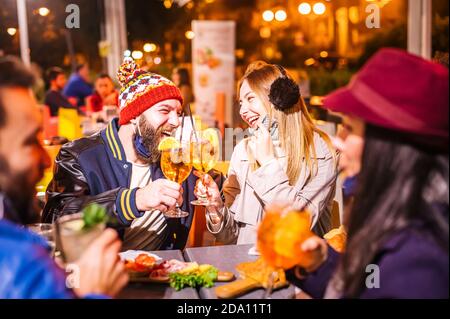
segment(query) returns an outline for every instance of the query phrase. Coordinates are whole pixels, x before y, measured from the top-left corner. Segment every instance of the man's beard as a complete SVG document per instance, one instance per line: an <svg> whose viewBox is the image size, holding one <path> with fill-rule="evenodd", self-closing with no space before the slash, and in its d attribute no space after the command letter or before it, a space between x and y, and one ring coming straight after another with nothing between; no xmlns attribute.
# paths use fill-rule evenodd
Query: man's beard
<svg viewBox="0 0 450 319"><path fill-rule="evenodd" d="M4 193L9 203L13 207L6 207L5 214L6 219L13 222L24 225L39 222L39 209L37 203L35 190L34 189L35 185L29 185L27 177L29 172L11 173L9 166L5 159L0 154L0 173L2 180L6 181L7 185L2 185L0 191Z"/></svg>
<svg viewBox="0 0 450 319"><path fill-rule="evenodd" d="M144 157L137 152L135 144L133 142L133 146L138 159L142 162L147 164L151 164L156 163L160 160L160 153L158 147L160 140L161 134L164 129L162 126L156 130L154 128L147 120L144 116L141 116L138 123L141 134L142 142L148 152L149 152L150 156L149 158ZM133 136L133 141L136 137L136 132Z"/></svg>

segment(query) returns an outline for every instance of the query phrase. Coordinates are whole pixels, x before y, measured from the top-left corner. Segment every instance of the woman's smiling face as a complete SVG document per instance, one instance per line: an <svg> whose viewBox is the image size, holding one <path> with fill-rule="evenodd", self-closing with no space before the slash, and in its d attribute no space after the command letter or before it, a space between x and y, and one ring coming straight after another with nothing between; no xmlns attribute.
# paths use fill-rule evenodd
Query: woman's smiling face
<svg viewBox="0 0 450 319"><path fill-rule="evenodd" d="M250 87L247 80L244 80L241 86L240 91L240 96L239 100L240 108L240 114L243 120L252 128L257 129L258 125L262 120L267 113L267 112L262 102L255 93Z"/></svg>

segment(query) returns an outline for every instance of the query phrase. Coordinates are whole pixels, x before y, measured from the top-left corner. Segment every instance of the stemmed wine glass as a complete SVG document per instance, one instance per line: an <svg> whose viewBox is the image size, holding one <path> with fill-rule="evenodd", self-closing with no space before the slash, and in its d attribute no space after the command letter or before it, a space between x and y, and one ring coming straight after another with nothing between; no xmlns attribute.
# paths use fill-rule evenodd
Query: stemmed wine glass
<svg viewBox="0 0 450 319"><path fill-rule="evenodd" d="M191 135L192 161L192 166L199 172L202 178L212 169L215 167L219 159L219 139L217 133L214 129L208 129L204 130L194 131ZM210 201L207 199L207 195L200 196L197 200L191 201L191 205L207 206L211 205ZM205 193L207 194L207 188Z"/></svg>
<svg viewBox="0 0 450 319"><path fill-rule="evenodd" d="M189 142L180 141L177 146L172 148L166 149L161 151L161 167L162 171L166 178L177 183L181 185L188 177L190 175L192 168L192 161L191 150ZM182 211L177 203L175 208L165 212L164 215L170 218L178 218L185 217L189 215L189 213L185 211Z"/></svg>

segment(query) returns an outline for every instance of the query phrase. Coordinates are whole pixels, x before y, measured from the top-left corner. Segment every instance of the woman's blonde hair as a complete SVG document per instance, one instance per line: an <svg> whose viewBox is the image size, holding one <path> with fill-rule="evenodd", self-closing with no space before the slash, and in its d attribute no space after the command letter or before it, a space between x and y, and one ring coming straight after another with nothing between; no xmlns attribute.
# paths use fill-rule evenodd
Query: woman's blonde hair
<svg viewBox="0 0 450 319"><path fill-rule="evenodd" d="M248 66L244 76L238 81L238 93L245 79L251 88L262 102L268 113L269 119L274 119L278 122L281 147L288 159L286 173L289 179L290 185L294 185L298 179L303 166L302 161L303 157L309 170L308 180L316 175L318 170L318 164L316 152L316 148L314 144L314 133L318 133L328 146L334 159L336 156L328 136L315 126L304 102L302 98L293 106L283 111L276 109L269 100L269 94L271 85L275 80L283 75L281 71L277 66L260 61L256 61ZM291 77L286 71L286 76Z"/></svg>

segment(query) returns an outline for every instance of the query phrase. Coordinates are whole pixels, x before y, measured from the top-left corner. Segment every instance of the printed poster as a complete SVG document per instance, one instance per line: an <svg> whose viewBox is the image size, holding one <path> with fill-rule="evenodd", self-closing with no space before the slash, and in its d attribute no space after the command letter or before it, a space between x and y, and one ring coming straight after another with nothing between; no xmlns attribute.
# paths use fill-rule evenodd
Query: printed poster
<svg viewBox="0 0 450 319"><path fill-rule="evenodd" d="M227 125L232 126L232 111L233 99L235 88L234 78L235 68L235 21L212 21L198 20L192 22L192 29L195 35L192 45L193 85L195 97L195 113L201 117L203 123L210 127L214 127L216 118L216 94L221 92L225 94L225 109L224 120Z"/></svg>

